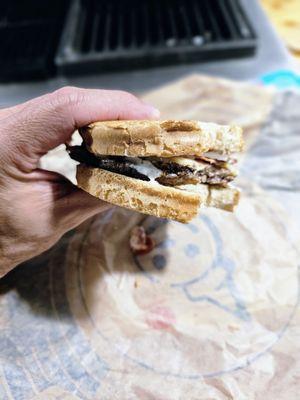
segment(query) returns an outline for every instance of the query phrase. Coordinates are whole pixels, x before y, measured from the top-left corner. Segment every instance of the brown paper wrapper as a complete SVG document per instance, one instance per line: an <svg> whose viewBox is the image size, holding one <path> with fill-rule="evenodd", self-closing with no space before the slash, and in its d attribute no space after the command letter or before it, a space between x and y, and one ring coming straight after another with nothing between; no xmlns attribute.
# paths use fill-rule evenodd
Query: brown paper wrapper
<svg viewBox="0 0 300 400"><path fill-rule="evenodd" d="M88 221L64 239L49 253L15 271L2 281L0 302L1 318L1 361L0 398L35 399L215 399L297 398L300 378L299 349L300 327L298 274L299 254L299 161L300 149L299 122L300 96L292 93L273 93L259 87L200 76L193 76L146 95L145 99L160 107L164 118L187 118L224 123L239 123L245 127L248 150L242 161L241 176L238 183L243 190L241 202L234 214L208 208L188 225L134 213L117 207L105 214ZM135 225L142 225L157 245L149 254L134 256L129 248L129 232ZM61 155L57 149L44 163L49 163ZM72 176L73 171L64 169L65 175Z"/></svg>

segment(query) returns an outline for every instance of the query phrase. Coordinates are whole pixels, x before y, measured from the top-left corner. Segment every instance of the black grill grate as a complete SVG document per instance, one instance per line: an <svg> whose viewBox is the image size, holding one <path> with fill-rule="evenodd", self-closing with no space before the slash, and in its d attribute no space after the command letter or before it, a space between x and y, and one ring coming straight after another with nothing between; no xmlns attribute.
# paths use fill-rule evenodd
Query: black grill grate
<svg viewBox="0 0 300 400"><path fill-rule="evenodd" d="M256 46L256 38L248 20L238 0L112 0L108 1L100 0L83 0L74 4L67 29L69 33L65 36L57 61L63 72L82 72L90 70L121 69L119 68L144 67L165 63L184 62L198 60L217 59L250 55L254 53Z"/></svg>
<svg viewBox="0 0 300 400"><path fill-rule="evenodd" d="M54 58L59 42L65 14L69 0L53 0L49 3L38 0L0 0L0 78L2 81L13 80L20 78L29 78L44 77L54 72Z"/></svg>
<svg viewBox="0 0 300 400"><path fill-rule="evenodd" d="M256 47L256 37L238 0L77 0L0 0L0 79L5 81L11 79L49 76L55 72L55 66L63 73L82 73L92 71L100 72L106 70L148 67L164 64L245 56L253 54ZM65 15L71 2L67 22L61 35ZM59 41L60 47L54 63Z"/></svg>

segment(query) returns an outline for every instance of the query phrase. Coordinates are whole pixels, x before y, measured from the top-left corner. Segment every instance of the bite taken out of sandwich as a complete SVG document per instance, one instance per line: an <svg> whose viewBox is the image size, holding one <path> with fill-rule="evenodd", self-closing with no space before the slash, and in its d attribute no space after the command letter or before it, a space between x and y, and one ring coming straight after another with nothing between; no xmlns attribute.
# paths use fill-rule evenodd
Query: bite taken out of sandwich
<svg viewBox="0 0 300 400"><path fill-rule="evenodd" d="M240 193L231 183L237 175L234 154L241 152L243 148L242 129L236 126L224 126L196 121L180 120L153 121L143 120L134 121L108 121L96 122L80 129L83 142L81 146L68 147L69 156L80 163L77 167L77 183L79 187L99 199L143 213L184 222L190 221L198 212L201 207L210 206L232 211L238 202Z"/></svg>

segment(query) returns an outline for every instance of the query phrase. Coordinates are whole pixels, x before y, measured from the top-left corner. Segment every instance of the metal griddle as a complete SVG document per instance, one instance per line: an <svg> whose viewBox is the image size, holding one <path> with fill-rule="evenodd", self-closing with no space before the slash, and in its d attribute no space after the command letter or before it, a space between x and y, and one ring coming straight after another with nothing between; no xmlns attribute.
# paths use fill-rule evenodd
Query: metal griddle
<svg viewBox="0 0 300 400"><path fill-rule="evenodd" d="M56 61L58 71L65 74L120 70L136 68L149 68L160 65L167 65L190 62L244 57L253 55L257 46L256 34L239 0L163 0L159 1L147 0L112 0L108 2L103 0L74 0L70 9L64 35Z"/></svg>

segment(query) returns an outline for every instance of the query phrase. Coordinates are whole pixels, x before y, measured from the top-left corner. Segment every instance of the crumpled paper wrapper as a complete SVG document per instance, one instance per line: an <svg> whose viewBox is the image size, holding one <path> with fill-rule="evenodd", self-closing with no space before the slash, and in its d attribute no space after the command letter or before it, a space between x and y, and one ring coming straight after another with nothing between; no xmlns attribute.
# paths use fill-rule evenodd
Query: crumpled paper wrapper
<svg viewBox="0 0 300 400"><path fill-rule="evenodd" d="M160 400L189 399L299 399L300 380L299 245L300 208L299 204L300 116L300 95L296 93L275 93L259 87L200 76L193 76L148 94L143 98L162 109L162 118L186 118L223 123L238 123L244 126L248 150L243 159L238 184L243 190L241 202L234 214L214 209L205 209L188 225L134 213L117 207L103 215L89 220L62 241L49 253L14 272L3 281L0 291L0 354L1 358L0 399L127 399ZM156 243L154 250L144 256L134 256L129 249L129 232L135 225L142 225ZM64 163L64 154L58 148L41 163L74 178L74 165Z"/></svg>

